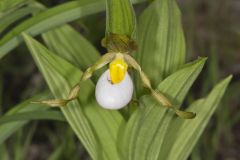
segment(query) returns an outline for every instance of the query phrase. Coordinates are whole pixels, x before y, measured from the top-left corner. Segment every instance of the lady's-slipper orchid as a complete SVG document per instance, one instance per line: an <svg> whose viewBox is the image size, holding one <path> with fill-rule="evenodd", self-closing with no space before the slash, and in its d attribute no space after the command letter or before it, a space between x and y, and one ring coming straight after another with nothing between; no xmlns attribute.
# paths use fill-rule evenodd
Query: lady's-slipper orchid
<svg viewBox="0 0 240 160"><path fill-rule="evenodd" d="M115 57L113 61L109 64L109 70L105 71L99 79L96 86L96 92L95 90L96 99L100 106L107 109L119 109L125 106L129 103L132 98L133 90L133 84L131 78L127 72L128 65L126 63L122 54L118 53Z"/></svg>
<svg viewBox="0 0 240 160"><path fill-rule="evenodd" d="M109 109L119 109L125 106L129 103L132 98L133 92L133 83L127 71L129 67L131 67L138 72L142 81L144 86L149 89L152 95L162 106L166 107L175 111L178 116L183 118L190 119L195 117L195 113L182 111L175 106L162 94L158 91L154 90L151 85L150 81L147 76L142 70L140 66L130 54L136 47L133 41L126 36L122 35L111 34L110 36L103 40L103 44L108 50L110 52L104 55L92 66L87 69L82 75L79 83L74 86L71 90L69 94L67 99L46 100L37 102L38 103L46 104L54 107L59 106L65 106L68 102L77 98L79 94L80 90L80 82L84 81L90 78L95 71L101 68L107 64L109 64L109 69L102 74L97 83L95 93L96 99L99 104L104 108Z"/></svg>

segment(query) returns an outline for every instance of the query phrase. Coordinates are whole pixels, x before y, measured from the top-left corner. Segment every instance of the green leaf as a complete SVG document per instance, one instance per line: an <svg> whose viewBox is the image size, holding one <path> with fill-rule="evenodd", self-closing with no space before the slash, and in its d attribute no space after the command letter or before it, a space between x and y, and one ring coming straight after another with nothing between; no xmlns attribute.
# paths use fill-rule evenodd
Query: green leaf
<svg viewBox="0 0 240 160"><path fill-rule="evenodd" d="M141 65L143 70L149 77L154 87L158 86L158 83L176 70L180 65L184 64L185 58L185 45L183 32L181 22L180 12L176 3L175 0L154 0L144 11L140 17L139 21L138 30L138 46L139 48L136 54L136 59ZM140 89L141 82L137 80L137 89Z"/></svg>
<svg viewBox="0 0 240 160"><path fill-rule="evenodd" d="M33 17L28 19L16 27L4 36L0 41L0 59L4 56L10 51L20 44L23 40L20 33L24 32L29 34L33 36L35 36L48 30L69 22L70 22L83 17L86 16L104 11L105 7L105 1L103 0L82 0L80 1L75 1L66 3L47 10ZM133 0L132 4L133 3L139 3L145 1L143 0Z"/></svg>
<svg viewBox="0 0 240 160"><path fill-rule="evenodd" d="M130 0L107 0L107 6L106 13L107 11L106 29L106 33L107 35L110 33L118 34L123 35L127 35L131 37L135 29L135 17L133 8L131 3Z"/></svg>
<svg viewBox="0 0 240 160"><path fill-rule="evenodd" d="M85 0L81 1L78 1L70 2L55 7L47 10L25 21L16 27L3 37L3 38L0 42L0 58L2 57L14 48L21 42L22 42L22 37L19 35L23 32L29 33L33 36L38 35L38 34L55 27L65 23L70 22L79 18L92 14L97 13L104 10L105 7L103 1L97 0Z"/></svg>
<svg viewBox="0 0 240 160"><path fill-rule="evenodd" d="M3 160L9 160L10 159L7 148L5 144L0 144L0 159Z"/></svg>
<svg viewBox="0 0 240 160"><path fill-rule="evenodd" d="M168 141L169 149L168 153L168 157L163 159L174 160L184 160L188 157L200 136L206 127L207 124L220 102L231 79L232 77L231 75L216 85L210 93L206 98L195 101L189 108L189 109L194 110L198 113L198 116L194 119L190 121L184 121L178 118L172 123L171 127L172 131L177 129L179 131L178 132L172 141Z"/></svg>
<svg viewBox="0 0 240 160"><path fill-rule="evenodd" d="M133 160L134 159L139 160L156 159L159 155L160 150L164 147L162 144L164 139L167 132L166 132L170 122L174 118L174 114L172 111L162 107L150 96L143 96L141 99L139 108L132 116L127 124L125 132L125 137L123 141L122 148L127 149L121 154L125 155L125 159ZM175 103L173 104L181 105L182 102L192 84L202 69L205 62L206 58L201 58L193 62L183 66L183 68L179 70L165 79L162 83L160 83L157 89L164 93L169 98Z"/></svg>
<svg viewBox="0 0 240 160"><path fill-rule="evenodd" d="M43 93L23 102L20 104L13 107L10 111L6 113L3 117L6 116L13 116L16 114L20 114L25 112L40 111L44 111L50 108L46 107L41 106L43 105L36 105L30 104L30 102L37 99L46 98L50 98L50 94L48 93ZM23 126L29 121L27 120L22 120L20 121L7 123L5 124L1 124L0 127L0 144L1 144L10 136L16 131Z"/></svg>
<svg viewBox="0 0 240 160"><path fill-rule="evenodd" d="M1 0L0 3L0 17L4 12L5 11L6 11L13 8L17 8L23 5L29 1L30 0Z"/></svg>
<svg viewBox="0 0 240 160"><path fill-rule="evenodd" d="M79 99L71 102L65 107L60 108L64 115L66 119L72 128L75 133L81 141L93 159L101 159L102 156L105 159L119 159L119 157L115 143L117 138L120 125L125 123L125 121L119 112L106 110L99 107L95 100L92 99L94 86L90 81L87 81L82 83ZM53 54L39 43L28 36L24 35L25 40L32 54L37 65L42 73L48 84L50 89L53 93L56 98L63 98L67 97L70 87L74 85L80 78L82 72L58 56Z"/></svg>
<svg viewBox="0 0 240 160"><path fill-rule="evenodd" d="M68 60L80 68L84 69L95 63L95 62L99 56L99 54L91 44L87 41L77 32L69 26L66 25L62 27L53 31L48 32L43 36L49 47L53 49L58 55ZM101 128L97 131L99 135L104 134L108 135L109 133L104 132L110 132L113 136L118 130L118 125L112 126L115 124L125 123L118 115L111 115L107 112L102 111L98 106L96 107L85 107L86 109L85 111L91 121L94 128ZM114 141L109 141L109 137L103 136L101 140L106 146L106 151L110 153L116 153L116 146L115 142L118 137L114 136ZM109 117L110 116L113 118L110 121L104 117ZM114 124L113 121L118 121ZM116 156L115 159L119 159ZM97 105L95 104L89 104L92 105ZM103 125L102 120L105 124ZM98 110L97 112L93 110ZM68 58L68 54L70 54L69 56Z"/></svg>
<svg viewBox="0 0 240 160"><path fill-rule="evenodd" d="M82 70L84 70L94 64L100 56L100 53L95 49L93 45L92 45L80 34L71 27L69 25L65 25L61 27L53 30L51 30L43 34L43 38L49 48L57 54L63 58L67 60L72 64L73 64L78 67Z"/></svg>
<svg viewBox="0 0 240 160"><path fill-rule="evenodd" d="M0 118L0 125L6 123L17 121L30 120L50 120L65 121L65 119L61 113L62 112L56 111L31 111L29 112L17 113L13 115L8 115L1 117Z"/></svg>
<svg viewBox="0 0 240 160"><path fill-rule="evenodd" d="M34 4L30 4L25 7L19 9L15 11L5 15L1 18L0 19L0 32L4 31L9 25L26 16L32 14L36 13L42 10L42 9L43 8L36 3L32 3Z"/></svg>
<svg viewBox="0 0 240 160"><path fill-rule="evenodd" d="M100 149L104 151L106 155L105 159L113 160L121 160L116 143L120 132L121 132L121 127L125 126L126 123L121 114L117 111L111 111L103 109L95 102L90 104L84 108L87 116L91 122L91 123L93 127L96 131L97 135L99 135L99 138L102 148Z"/></svg>

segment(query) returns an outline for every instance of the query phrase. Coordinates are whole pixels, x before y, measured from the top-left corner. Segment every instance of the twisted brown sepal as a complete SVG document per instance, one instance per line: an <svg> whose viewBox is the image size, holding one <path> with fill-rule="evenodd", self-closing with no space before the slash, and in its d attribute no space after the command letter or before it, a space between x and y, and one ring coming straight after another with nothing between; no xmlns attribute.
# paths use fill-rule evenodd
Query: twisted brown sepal
<svg viewBox="0 0 240 160"><path fill-rule="evenodd" d="M183 111L180 110L175 108L176 109L174 109L176 114L180 117L186 119L192 119L196 117L196 113L191 112Z"/></svg>
<svg viewBox="0 0 240 160"><path fill-rule="evenodd" d="M157 100L155 101L159 101L157 102L163 105L161 106L163 106L170 109L174 110L175 113L180 117L186 119L194 119L192 118L196 117L196 113L184 111L180 110L171 103L163 94L158 91L157 91L150 89L153 97Z"/></svg>
<svg viewBox="0 0 240 160"><path fill-rule="evenodd" d="M33 104L42 104L47 105L51 107L62 107L66 106L66 105L69 101L70 100L56 99L51 99L53 100L49 100L35 101L30 102Z"/></svg>
<svg viewBox="0 0 240 160"><path fill-rule="evenodd" d="M133 40L126 35L122 35L113 33L109 33L111 34L106 35L106 37L102 39L101 43L103 47L104 47L109 51L107 52L118 53L131 53L137 49L137 45L134 40Z"/></svg>

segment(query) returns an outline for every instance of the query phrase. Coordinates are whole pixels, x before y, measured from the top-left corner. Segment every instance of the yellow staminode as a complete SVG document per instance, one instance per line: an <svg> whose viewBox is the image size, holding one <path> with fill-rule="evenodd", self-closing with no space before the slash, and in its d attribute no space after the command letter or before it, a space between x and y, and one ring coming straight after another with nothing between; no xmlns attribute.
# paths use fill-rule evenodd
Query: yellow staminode
<svg viewBox="0 0 240 160"><path fill-rule="evenodd" d="M128 66L122 57L117 57L116 59L111 62L109 66L110 70L110 74L111 82L114 84L120 83L124 78L127 71Z"/></svg>

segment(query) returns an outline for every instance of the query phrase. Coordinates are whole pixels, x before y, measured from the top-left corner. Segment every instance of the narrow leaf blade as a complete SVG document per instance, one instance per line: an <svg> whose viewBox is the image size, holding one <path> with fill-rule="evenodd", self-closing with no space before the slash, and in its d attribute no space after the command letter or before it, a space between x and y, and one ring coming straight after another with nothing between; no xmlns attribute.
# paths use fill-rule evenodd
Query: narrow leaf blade
<svg viewBox="0 0 240 160"><path fill-rule="evenodd" d="M70 26L69 25L65 25L61 27L53 30L51 30L43 34L43 38L49 48L61 57L67 60L71 63L80 68L83 70L95 63L100 56L100 53L95 49L93 45L92 45L80 34L76 31Z"/></svg>
<svg viewBox="0 0 240 160"><path fill-rule="evenodd" d="M28 121L33 120L50 120L65 121L65 119L61 113L62 112L56 111L29 111L31 112L16 113L18 114L11 115L7 115L0 118L0 125L6 123L17 121L21 121L28 120Z"/></svg>
<svg viewBox="0 0 240 160"><path fill-rule="evenodd" d="M170 160L184 160L188 157L197 141L204 130L208 122L219 104L232 77L233 76L228 77L217 84L206 98L195 101L189 108L195 110L198 114L198 116L194 119L190 121L184 121L180 119L175 119L175 124L170 127L172 127L176 129L176 126L178 129L178 133L173 141L171 146L172 146L167 159Z"/></svg>
<svg viewBox="0 0 240 160"><path fill-rule="evenodd" d="M43 105L37 105L33 106L33 105L29 103L33 100L44 98L50 98L50 93L44 93L37 95L32 98L21 103L13 107L11 107L13 108L4 115L9 116L13 116L16 114L27 112L36 111L44 111L50 108L45 107L41 106ZM1 144L9 137L20 128L29 122L28 120L22 120L20 121L3 124L0 125L0 144Z"/></svg>
<svg viewBox="0 0 240 160"><path fill-rule="evenodd" d="M20 33L24 32L34 36L38 35L50 29L57 27L61 25L92 14L98 13L105 10L105 1L103 0L80 0L82 1L78 1L68 2L64 4L54 7L43 12L33 17L28 19L19 25L17 26L3 37L0 41L0 59L3 57L13 49L19 45L23 40ZM144 0L133 0L132 3L140 3L146 1Z"/></svg>
<svg viewBox="0 0 240 160"><path fill-rule="evenodd" d="M87 82L83 82L78 100L75 100L69 103L66 107L62 107L61 109L66 119L76 134L88 151L93 159L119 159L119 157L115 143L115 140L118 134L118 130L113 128L118 128L124 120L120 113L116 111L111 111L100 108L97 104L95 100L92 99L94 86L90 81L85 81ZM82 72L73 66L63 59L52 53L44 47L39 43L28 36L24 35L25 40L39 68L56 98L63 98L67 97L70 87L79 81ZM113 124L107 126L108 122ZM95 119L99 119L96 123ZM108 143L106 143L106 139L108 139ZM113 152L109 152L110 149ZM104 118L101 116L104 115ZM104 132L101 131L104 129Z"/></svg>
<svg viewBox="0 0 240 160"><path fill-rule="evenodd" d="M30 35L35 36L45 31L58 26L65 23L70 22L79 18L92 14L97 13L104 10L105 8L104 4L102 0L86 0L82 1L78 1L70 2L55 7L47 10L25 21L16 27L8 33L1 39L0 44L0 58L1 58L14 48L23 41L21 34L23 32L29 33Z"/></svg>
<svg viewBox="0 0 240 160"><path fill-rule="evenodd" d="M143 71L148 75L152 83L155 88L159 82L175 71L176 71L179 66L184 64L185 60L185 45L183 32L181 24L181 19L180 12L175 1L176 0L155 0L148 6L140 16L138 28L138 44L139 48L136 54L136 58L142 67ZM140 91L141 82L137 80L137 86Z"/></svg>
<svg viewBox="0 0 240 160"><path fill-rule="evenodd" d="M126 148L125 158L138 160L145 159L154 159L158 156L160 151L163 146L162 145L169 123L174 116L172 111L166 109L161 106L150 96L142 96L140 103L140 107L133 115L127 125L125 132L125 137L123 144L123 148ZM168 77L163 82L159 84L158 89L170 98L176 104L181 104L186 94L200 72L206 59L205 58L201 58L194 62L186 65L181 69Z"/></svg>
<svg viewBox="0 0 240 160"><path fill-rule="evenodd" d="M122 1L116 0L107 0L107 7L106 11L107 13L106 28L106 32L107 34L112 33L124 35L127 35L131 37L135 29L135 17L132 5L130 1L131 0L120 0Z"/></svg>

